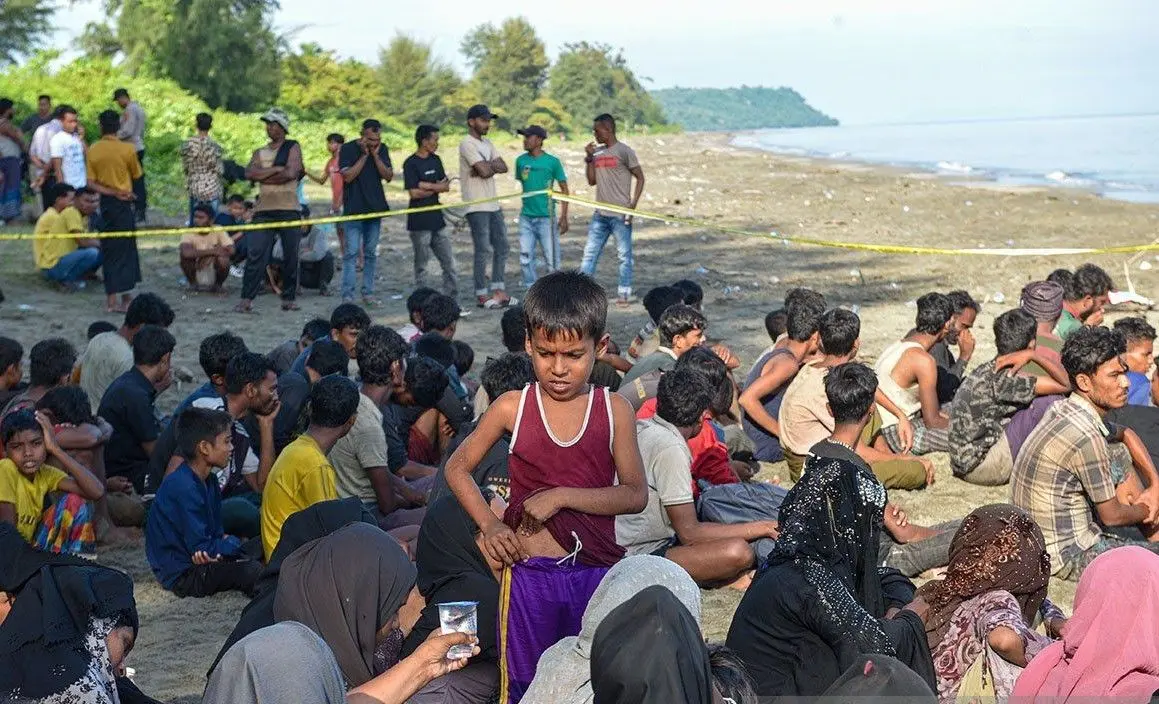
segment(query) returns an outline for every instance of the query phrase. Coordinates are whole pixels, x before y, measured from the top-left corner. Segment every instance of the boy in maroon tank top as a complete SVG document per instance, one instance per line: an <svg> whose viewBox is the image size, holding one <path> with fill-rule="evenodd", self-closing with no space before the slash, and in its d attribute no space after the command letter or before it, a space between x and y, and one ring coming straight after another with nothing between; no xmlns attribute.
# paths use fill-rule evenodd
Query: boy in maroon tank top
<svg viewBox="0 0 1159 704"><path fill-rule="evenodd" d="M605 573L625 552L615 541L615 516L643 511L647 498L633 410L625 398L587 383L598 353L607 346L606 323L607 301L605 292L590 276L561 270L540 278L529 291L524 306L528 350L537 381L521 391L504 394L489 407L476 428L446 463L446 481L461 504L481 528L487 554L505 564L500 601L501 701L518 702L529 685L541 653L563 637L578 635L584 608ZM509 507L502 521L493 516L471 474L496 440L511 433L509 468L511 490Z"/></svg>

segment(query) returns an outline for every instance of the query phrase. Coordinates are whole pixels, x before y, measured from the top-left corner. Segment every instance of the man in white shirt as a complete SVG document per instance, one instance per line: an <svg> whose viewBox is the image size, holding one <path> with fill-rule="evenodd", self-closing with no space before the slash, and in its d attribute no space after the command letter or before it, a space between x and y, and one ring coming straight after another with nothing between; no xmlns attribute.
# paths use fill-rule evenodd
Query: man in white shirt
<svg viewBox="0 0 1159 704"><path fill-rule="evenodd" d="M465 210L474 245L474 285L478 307L489 309L504 308L516 302L505 292L505 266L509 248L500 204L496 200L467 206ZM508 167L486 135L495 117L486 105L471 106L467 114L468 135L460 144L460 180L463 201L472 201L496 197L495 175L507 173ZM486 272L488 257L493 261L489 291Z"/></svg>
<svg viewBox="0 0 1159 704"><path fill-rule="evenodd" d="M36 129L32 134L28 152L30 161L30 185L33 191L42 193L42 198L46 198L49 187L55 183L55 178L51 162L50 143L52 138L62 130L59 108L53 112L50 120ZM42 203L42 210L51 207L51 203Z"/></svg>
<svg viewBox="0 0 1159 704"><path fill-rule="evenodd" d="M80 125L76 110L70 106L64 104L59 110L59 119L61 126L61 131L54 135L49 142L49 149L53 177L57 183L66 183L77 189L87 186L87 168L86 163L87 147L84 140L83 126Z"/></svg>
<svg viewBox="0 0 1159 704"><path fill-rule="evenodd" d="M133 101L125 88L119 88L114 91L113 99L123 110L120 129L117 133L118 138L133 145L142 168L142 175L144 171L145 148L143 138L146 126L146 118L144 110L137 101ZM144 221L147 207L147 194L145 186L145 178L143 174L140 179L133 181L133 191L136 196L134 203L138 223Z"/></svg>

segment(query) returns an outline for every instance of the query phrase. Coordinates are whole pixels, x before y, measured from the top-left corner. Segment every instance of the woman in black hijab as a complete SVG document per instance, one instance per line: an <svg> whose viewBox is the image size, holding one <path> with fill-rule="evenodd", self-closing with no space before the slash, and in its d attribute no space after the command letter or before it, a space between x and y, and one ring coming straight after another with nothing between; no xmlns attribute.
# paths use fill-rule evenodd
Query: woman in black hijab
<svg viewBox="0 0 1159 704"><path fill-rule="evenodd" d="M131 578L121 572L74 557L47 553L31 547L10 524L0 524L0 592L5 593L7 611L0 619L0 701L21 701L34 702L48 699L65 704L103 704L152 702L120 675L125 657L136 639L138 620Z"/></svg>
<svg viewBox="0 0 1159 704"><path fill-rule="evenodd" d="M207 673L208 678L227 651L236 643L249 634L275 623L273 610L275 593L282 564L295 550L312 541L326 536L348 525L358 522L377 525L376 519L363 505L357 497L321 502L292 515L285 521L279 541L267 564L255 586L255 594L240 616L238 623L225 642Z"/></svg>
<svg viewBox="0 0 1159 704"><path fill-rule="evenodd" d="M709 654L695 618L672 592L660 585L647 588L609 613L597 629L593 641L590 671L595 704L711 704L714 698Z"/></svg>
<svg viewBox="0 0 1159 704"><path fill-rule="evenodd" d="M895 570L876 565L886 492L869 467L855 452L858 437L871 415L877 377L864 365L850 363L833 368L826 377L826 394L836 422L834 437L828 441L844 453L827 449L824 455L810 453L802 480L788 493L780 510L780 537L772 554L739 605L728 634L727 645L741 656L760 696L819 696L862 654L881 654L898 658L934 687L934 671L921 618L911 610L900 610L914 598L915 586Z"/></svg>
<svg viewBox="0 0 1159 704"><path fill-rule="evenodd" d="M440 629L438 603L477 601L477 619L480 654L464 669L433 681L411 699L413 703L424 704L485 701L490 693L498 689L498 654L496 630L499 595L499 584L491 567L479 546L477 526L453 496L446 496L429 505L418 536L416 563L418 573L416 585L426 604L403 645L402 657L409 656L435 631Z"/></svg>

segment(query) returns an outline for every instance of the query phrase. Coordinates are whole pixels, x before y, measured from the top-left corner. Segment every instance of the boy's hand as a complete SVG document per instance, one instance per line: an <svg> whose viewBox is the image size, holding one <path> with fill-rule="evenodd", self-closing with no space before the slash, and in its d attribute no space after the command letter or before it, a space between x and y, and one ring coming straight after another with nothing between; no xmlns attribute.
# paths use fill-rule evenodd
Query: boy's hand
<svg viewBox="0 0 1159 704"><path fill-rule="evenodd" d="M520 561L528 559L524 552L521 544L514 532L504 523L498 519L483 530L484 547L491 558L497 562L510 566Z"/></svg>
<svg viewBox="0 0 1159 704"><path fill-rule="evenodd" d="M914 441L914 431L912 423L908 417L899 417L897 427L898 438L900 445L902 454L907 453L912 449Z"/></svg>
<svg viewBox="0 0 1159 704"><path fill-rule="evenodd" d="M204 565L219 562L222 556L210 557L205 551L196 551L191 558L194 565Z"/></svg>
<svg viewBox="0 0 1159 704"><path fill-rule="evenodd" d="M62 451L55 437L55 432L47 415L40 411L35 411L35 417L42 429L45 447L48 454L54 456L58 455Z"/></svg>
<svg viewBox="0 0 1159 704"><path fill-rule="evenodd" d="M537 532L548 519L552 518L562 507L558 502L559 494L556 489L549 489L529 497L523 504L524 519L531 518L536 528L532 532Z"/></svg>
<svg viewBox="0 0 1159 704"><path fill-rule="evenodd" d="M1146 489L1132 502L1138 505L1143 505L1147 510L1147 517L1143 523L1154 525L1159 517L1159 486Z"/></svg>
<svg viewBox="0 0 1159 704"><path fill-rule="evenodd" d="M762 536L776 541L779 537L779 521L759 521L758 524L762 532Z"/></svg>
<svg viewBox="0 0 1159 704"><path fill-rule="evenodd" d="M932 461L924 457L916 457L916 459L923 464L926 476L926 487L932 486L935 482L935 470Z"/></svg>
<svg viewBox="0 0 1159 704"><path fill-rule="evenodd" d="M106 492L129 494L132 489L132 482L125 477L121 476L115 476L106 478Z"/></svg>
<svg viewBox="0 0 1159 704"><path fill-rule="evenodd" d="M1034 358L1034 349L1025 349L1019 351L999 356L995 361L995 368L997 372L1006 369L1010 369L1012 373L1017 373Z"/></svg>
<svg viewBox="0 0 1159 704"><path fill-rule="evenodd" d="M717 344L710 349L726 364L727 369L736 369L740 363L738 359L734 356L729 348L722 344Z"/></svg>

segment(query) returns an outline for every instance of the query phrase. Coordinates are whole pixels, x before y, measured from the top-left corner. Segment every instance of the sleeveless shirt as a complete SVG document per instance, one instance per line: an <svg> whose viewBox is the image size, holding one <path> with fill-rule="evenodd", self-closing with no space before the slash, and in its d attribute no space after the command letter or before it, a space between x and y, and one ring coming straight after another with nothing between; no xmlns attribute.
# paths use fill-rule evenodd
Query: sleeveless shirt
<svg viewBox="0 0 1159 704"><path fill-rule="evenodd" d="M746 416L742 420L742 425L746 434L753 441L755 449L754 457L760 461L771 462L780 461L784 457L781 443L778 437L750 420ZM793 354L787 348L767 350L755 363L747 376L745 386L750 386L760 377L763 369L772 359L783 354ZM777 391L760 399L761 404L766 412L773 418L778 418L785 391L793 379L792 375Z"/></svg>
<svg viewBox="0 0 1159 704"><path fill-rule="evenodd" d="M883 351L875 366L875 370L881 390L908 418L921 410L921 406L918 386L916 382L909 388L901 388L891 375L904 353L911 349L922 347L919 343L903 340L892 344ZM899 420L891 413L880 407L883 428L896 425Z"/></svg>

